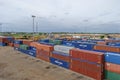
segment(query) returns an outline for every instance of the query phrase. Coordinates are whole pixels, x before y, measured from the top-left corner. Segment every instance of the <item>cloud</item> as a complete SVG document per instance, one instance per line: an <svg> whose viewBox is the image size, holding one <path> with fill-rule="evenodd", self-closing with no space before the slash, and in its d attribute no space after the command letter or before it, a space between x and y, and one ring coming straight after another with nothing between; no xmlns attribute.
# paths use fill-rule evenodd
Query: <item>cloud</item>
<svg viewBox="0 0 120 80"><path fill-rule="evenodd" d="M24 31L28 32L32 31L32 19L31 15L35 15L38 16L34 19L40 24L38 25L39 29L38 31L42 31L48 32L57 31L80 32L119 32L118 30L120 24L119 22L120 18L119 13L120 15L120 4L119 6L120 1L118 0L34 0L36 1L30 0L0 0L0 22L3 23L5 23L2 25L4 29L4 27L8 27L8 29L16 31ZM117 28L113 28L113 26L116 26ZM5 24L6 23L12 23L10 24ZM112 24L108 24L111 23L112 21ZM110 27L112 28L109 28Z"/></svg>

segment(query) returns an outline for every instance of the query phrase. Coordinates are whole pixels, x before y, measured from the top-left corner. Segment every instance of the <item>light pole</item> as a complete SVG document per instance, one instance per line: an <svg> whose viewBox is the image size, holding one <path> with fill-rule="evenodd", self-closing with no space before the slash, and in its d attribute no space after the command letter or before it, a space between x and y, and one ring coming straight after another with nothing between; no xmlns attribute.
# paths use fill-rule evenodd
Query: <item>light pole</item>
<svg viewBox="0 0 120 80"><path fill-rule="evenodd" d="M34 15L32 15L33 21L33 41L34 39L34 24L35 26L34 21L36 20L34 20L36 16Z"/></svg>
<svg viewBox="0 0 120 80"><path fill-rule="evenodd" d="M0 23L1 28L0 26L0 32L1 34L0 35L2 35L2 23Z"/></svg>

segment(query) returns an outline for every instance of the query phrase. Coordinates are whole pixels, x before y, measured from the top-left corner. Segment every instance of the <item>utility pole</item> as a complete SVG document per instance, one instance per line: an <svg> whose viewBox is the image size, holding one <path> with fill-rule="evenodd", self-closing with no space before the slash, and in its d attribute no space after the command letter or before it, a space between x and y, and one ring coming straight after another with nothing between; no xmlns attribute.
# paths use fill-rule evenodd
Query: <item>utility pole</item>
<svg viewBox="0 0 120 80"><path fill-rule="evenodd" d="M37 16L32 15L33 21L33 41L34 39L34 33L35 33L34 29L35 23L34 25L35 21L35 17Z"/></svg>

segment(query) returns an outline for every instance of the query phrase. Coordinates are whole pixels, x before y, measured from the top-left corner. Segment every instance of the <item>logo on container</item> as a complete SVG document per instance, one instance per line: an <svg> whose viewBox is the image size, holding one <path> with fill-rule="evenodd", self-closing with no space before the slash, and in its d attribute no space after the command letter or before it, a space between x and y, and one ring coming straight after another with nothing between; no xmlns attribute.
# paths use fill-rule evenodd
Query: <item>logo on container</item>
<svg viewBox="0 0 120 80"><path fill-rule="evenodd" d="M87 47L87 45L84 45L80 44L79 46L83 47Z"/></svg>
<svg viewBox="0 0 120 80"><path fill-rule="evenodd" d="M63 63L56 60L55 59L55 63L60 64L58 65L63 65Z"/></svg>
<svg viewBox="0 0 120 80"><path fill-rule="evenodd" d="M33 55L33 53L31 52L28 53L31 55Z"/></svg>

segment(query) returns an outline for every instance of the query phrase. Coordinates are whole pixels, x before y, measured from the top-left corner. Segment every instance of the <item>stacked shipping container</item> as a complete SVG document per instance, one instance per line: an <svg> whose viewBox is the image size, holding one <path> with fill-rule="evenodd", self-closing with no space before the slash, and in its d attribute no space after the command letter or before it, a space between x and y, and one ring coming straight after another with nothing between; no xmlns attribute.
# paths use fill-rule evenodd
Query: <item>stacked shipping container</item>
<svg viewBox="0 0 120 80"><path fill-rule="evenodd" d="M70 49L74 48L72 47L71 47L60 45L56 45L55 47L54 45L54 50L51 54L50 57L51 55L50 60L50 62L56 65L69 69L70 60L69 53Z"/></svg>
<svg viewBox="0 0 120 80"><path fill-rule="evenodd" d="M112 53L105 53L105 79L110 80L120 80L120 54Z"/></svg>
<svg viewBox="0 0 120 80"><path fill-rule="evenodd" d="M77 72L88 76L93 78L97 80L102 80L103 78L103 72L104 58L104 54L103 53L91 51L78 49L71 49L70 51L70 55L71 59L70 62L71 60L70 69Z"/></svg>
<svg viewBox="0 0 120 80"><path fill-rule="evenodd" d="M117 41L116 43L114 40L114 46L112 41L112 44L111 42L103 41L85 40L87 41L77 40L71 41L51 40L45 39L47 40L42 40L38 42L34 42L29 40L15 40L14 43L14 49L18 50L29 55L36 57L45 61L50 62L53 64L66 68L74 71L88 76L93 78L97 80L103 80L105 75L105 79L110 80L119 80L120 78L120 53L119 42ZM6 39L2 38L0 41L5 42L6 42ZM8 39L8 41L10 43L9 41L13 41L10 39ZM61 44L62 42L62 45L55 45L57 44ZM91 51L94 50L96 51ZM105 63L104 62L105 59ZM104 67L105 64L105 68ZM113 52L115 53L112 53Z"/></svg>

